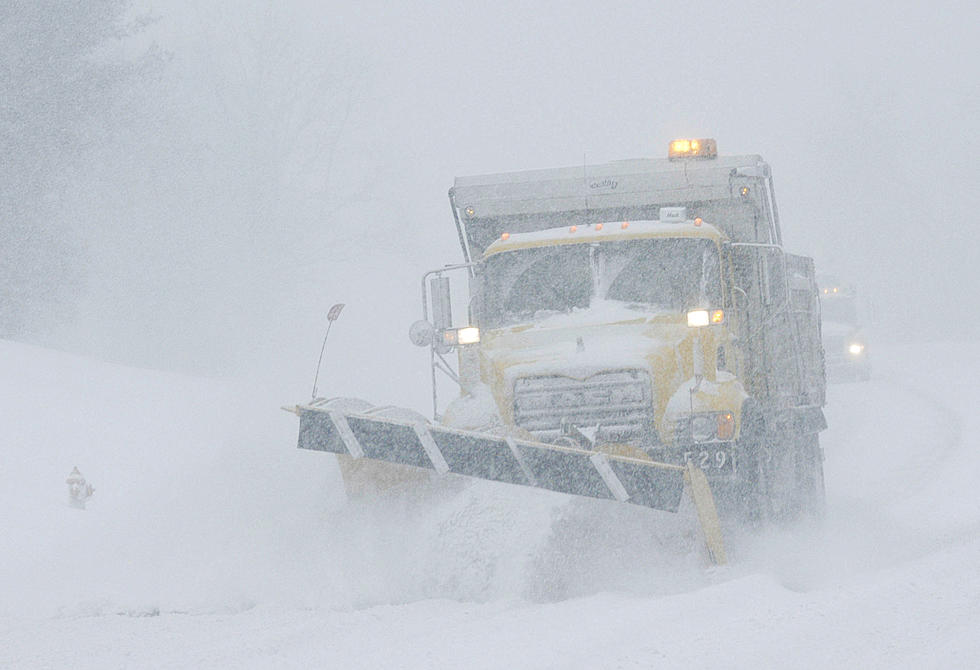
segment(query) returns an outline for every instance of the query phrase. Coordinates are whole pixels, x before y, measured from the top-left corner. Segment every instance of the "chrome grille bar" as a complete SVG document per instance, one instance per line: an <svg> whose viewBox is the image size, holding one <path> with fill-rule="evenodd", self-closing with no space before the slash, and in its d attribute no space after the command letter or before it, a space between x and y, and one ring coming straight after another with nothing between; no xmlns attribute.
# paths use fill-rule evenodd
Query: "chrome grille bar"
<svg viewBox="0 0 980 670"><path fill-rule="evenodd" d="M525 377L517 380L514 387L514 414L517 425L542 438L557 438L564 422L582 427L600 425L604 432L621 439L651 430L653 420L652 392L649 374L639 368L598 373L582 380L558 375Z"/></svg>

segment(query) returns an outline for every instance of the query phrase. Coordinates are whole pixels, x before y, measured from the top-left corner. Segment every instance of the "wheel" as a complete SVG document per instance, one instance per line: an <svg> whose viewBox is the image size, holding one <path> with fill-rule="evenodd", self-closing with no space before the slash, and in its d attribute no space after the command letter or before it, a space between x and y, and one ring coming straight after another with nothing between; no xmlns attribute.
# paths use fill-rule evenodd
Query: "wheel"
<svg viewBox="0 0 980 670"><path fill-rule="evenodd" d="M814 518L822 518L825 508L825 491L823 467L823 454L819 444L818 433L800 434L796 441L796 481L795 510L798 516L806 516Z"/></svg>
<svg viewBox="0 0 980 670"><path fill-rule="evenodd" d="M746 402L742 409L740 433L736 445L737 486L735 492L734 508L740 520L753 525L759 525L769 522L774 515L771 468L771 457L768 449L769 437L765 419L755 403Z"/></svg>

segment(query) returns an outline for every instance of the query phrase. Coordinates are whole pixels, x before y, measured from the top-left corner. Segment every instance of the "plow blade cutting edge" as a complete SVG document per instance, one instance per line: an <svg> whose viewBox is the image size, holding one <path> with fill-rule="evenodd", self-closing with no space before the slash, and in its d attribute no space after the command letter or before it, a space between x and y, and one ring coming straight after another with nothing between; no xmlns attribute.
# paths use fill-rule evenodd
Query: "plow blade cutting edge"
<svg viewBox="0 0 980 670"><path fill-rule="evenodd" d="M541 488L562 493L618 501L670 512L677 512L685 489L691 496L711 559L715 564L725 564L726 558L714 500L705 474L694 465L680 466L580 449L454 429L417 422L409 422L307 405L282 408L300 416L298 448L348 455L356 459L364 458L505 483Z"/></svg>

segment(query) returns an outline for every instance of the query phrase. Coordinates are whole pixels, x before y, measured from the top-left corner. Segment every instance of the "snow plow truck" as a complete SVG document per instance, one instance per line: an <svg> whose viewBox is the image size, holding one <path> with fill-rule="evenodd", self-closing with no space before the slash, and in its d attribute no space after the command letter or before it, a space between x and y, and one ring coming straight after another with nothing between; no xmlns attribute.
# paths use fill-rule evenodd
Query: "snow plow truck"
<svg viewBox="0 0 980 670"><path fill-rule="evenodd" d="M457 178L448 195L464 261L425 273L422 280L422 318L410 327L412 342L428 349L433 391L433 419L341 398L319 398L286 408L300 417L299 448L339 453L345 482L367 477L383 483L427 470L619 501L676 513L685 492L692 498L712 560L725 563L719 518L766 520L820 511L823 500L823 466L818 434L824 428L825 374L813 260L784 251L771 170L759 155L719 157L714 139L671 141L667 158L628 160L572 167ZM458 322L453 317L452 272L464 275L468 288ZM461 392L440 412L437 374L457 382Z"/></svg>

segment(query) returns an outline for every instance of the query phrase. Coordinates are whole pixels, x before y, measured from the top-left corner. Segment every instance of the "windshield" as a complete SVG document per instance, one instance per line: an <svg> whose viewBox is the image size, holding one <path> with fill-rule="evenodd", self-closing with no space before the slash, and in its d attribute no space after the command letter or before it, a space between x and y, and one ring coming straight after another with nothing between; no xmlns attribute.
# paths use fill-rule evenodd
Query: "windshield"
<svg viewBox="0 0 980 670"><path fill-rule="evenodd" d="M715 306L721 303L719 261L716 245L707 239L670 238L587 244L577 244L519 250L497 254L486 260L482 272L482 319L484 328L492 328L540 319L550 315L588 308L595 299L618 301L648 312L684 312L695 306Z"/></svg>

